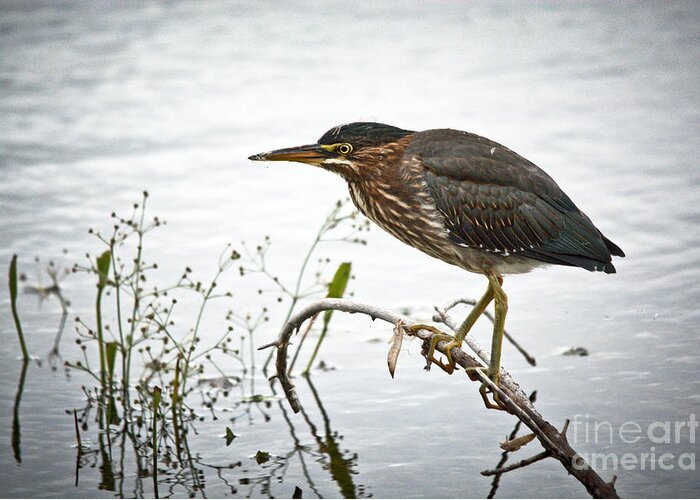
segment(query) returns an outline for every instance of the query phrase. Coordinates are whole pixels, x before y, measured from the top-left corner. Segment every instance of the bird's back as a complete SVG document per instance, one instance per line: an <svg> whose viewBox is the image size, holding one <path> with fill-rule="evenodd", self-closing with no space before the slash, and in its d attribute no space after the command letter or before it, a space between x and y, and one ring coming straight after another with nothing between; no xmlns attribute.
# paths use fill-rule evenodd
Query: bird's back
<svg viewBox="0 0 700 500"><path fill-rule="evenodd" d="M526 159L500 144L475 134L448 129L438 129L414 133L403 155L402 163L407 170L418 169L451 242L463 251L473 262L466 268L492 267L497 272L523 272L541 263L577 266L592 271L616 272L611 260L611 255L624 256L622 250L603 235L588 218L544 171Z"/></svg>

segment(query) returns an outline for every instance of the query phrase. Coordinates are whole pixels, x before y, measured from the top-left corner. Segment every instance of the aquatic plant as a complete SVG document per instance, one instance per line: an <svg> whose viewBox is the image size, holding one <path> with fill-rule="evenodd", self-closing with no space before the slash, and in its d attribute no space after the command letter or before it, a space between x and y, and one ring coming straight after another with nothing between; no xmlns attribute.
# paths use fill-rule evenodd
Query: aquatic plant
<svg viewBox="0 0 700 500"><path fill-rule="evenodd" d="M350 263L340 264L331 280L324 278L331 262L319 257L313 276L309 277L312 257L320 244L326 241L365 242L356 234L367 229L367 224L356 222L354 213L342 201L335 205L324 221L303 259L292 286L285 285L271 270L266 259L271 243L269 236L253 248L244 243L226 246L220 256L213 277L207 281L198 280L189 265L169 284L154 287L151 275L159 269L157 263L147 260L147 235L167 222L157 217L147 218L146 206L149 196L145 191L141 202L133 205L130 216L111 214L112 226L107 232L96 229L88 230L104 247L99 252L86 254L87 264L76 264L72 270L94 276L96 283L94 322L80 317L75 318L77 342L82 352L82 359L65 363L66 367L86 373L97 383L95 387L85 387L86 405L75 414L85 430L93 417L99 428L97 453L99 457L103 488L114 489L115 464L123 468L126 439L131 441L139 476L153 476L154 494L158 494L158 461L165 463L168 470L184 469L192 492L201 489L200 473L196 468L197 457L190 451L187 436L204 417L198 412L206 408L216 420L215 406L220 393L226 395L246 378L251 381L250 393L243 392L234 406L253 407L273 396L256 393L253 384L256 363L255 332L268 322L270 306L265 299L257 311L241 311L235 304L232 291L220 290L221 277L237 262L240 277L260 277L273 285L270 289L258 289L259 296L274 294L276 306L288 302L284 322L290 317L302 299L325 296L342 297L350 277ZM217 337L207 332L208 343L202 340L202 330L208 310L214 301L225 301L227 312L222 320L210 320L207 324L223 330ZM175 321L179 306L195 311L191 320ZM78 464L90 459L90 450L80 449ZM189 401L194 391L200 393L201 403ZM204 376L207 369L219 374L213 378ZM223 370L221 360L235 360ZM328 330L329 314L324 319L324 334ZM117 448L120 456L112 455Z"/></svg>

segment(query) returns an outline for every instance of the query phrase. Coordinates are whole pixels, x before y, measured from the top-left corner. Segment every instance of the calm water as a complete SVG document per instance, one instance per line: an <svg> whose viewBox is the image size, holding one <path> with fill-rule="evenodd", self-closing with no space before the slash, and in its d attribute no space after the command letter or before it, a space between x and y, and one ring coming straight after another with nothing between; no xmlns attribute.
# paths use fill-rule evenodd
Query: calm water
<svg viewBox="0 0 700 500"><path fill-rule="evenodd" d="M330 206L347 192L341 179L302 165L259 165L245 160L253 152L311 142L338 122L377 120L416 130L446 126L480 133L509 146L546 169L598 226L628 253L611 276L560 267L505 280L510 300L508 327L539 361L534 369L508 346L503 362L528 392L536 390L539 409L554 423L579 415L575 447L583 452L672 453L671 470L618 470L618 491L624 496L698 496L700 474L680 468L677 457L700 452L687 425L670 444L653 442L646 434L633 445L605 435L585 438L585 424L635 422L646 431L653 422L682 422L700 411L700 312L700 208L700 140L700 8L696 2L538 3L296 3L216 2L185 3L0 3L0 267L6 270L12 253L18 253L20 269L34 285L40 270L33 257L70 264L101 248L86 229L109 227L110 211L126 212L147 188L152 212L169 221L147 245L147 258L161 264L157 277L165 281L188 264L202 280L210 275L226 242L273 240L268 260L284 282L292 281L307 248ZM406 342L395 381L384 368L390 326L337 314L321 357L336 369L296 381L308 416L292 415L285 401L240 405L241 394L272 394L260 370L217 403L218 420L206 417L189 441L208 496L291 496L297 485L306 497L485 497L492 481L478 474L500 460L498 444L513 429L513 418L483 409L475 385L437 372L423 373L418 343ZM80 385L93 383L81 374L30 364L18 406L16 402L21 369L9 307L5 270L0 274L0 470L0 496L152 496L151 481L138 477L127 453L124 478L105 490L98 460L84 462L76 488L72 410L86 406ZM432 305L482 293L484 279L427 258L376 229L369 232L369 246L324 243L320 255L354 262L354 297L429 318ZM586 492L553 460L502 476L497 496L583 496ZM45 358L59 327L60 304L24 293L19 304L31 353ZM72 316L92 317L95 285L83 274L62 281L72 309L60 345L63 359L78 360ZM275 304L273 296L257 294L258 285L239 278L234 270L223 279L240 311ZM161 495L187 496L193 480L172 469L164 476ZM256 333L257 345L275 337L283 308L273 306L270 323ZM216 310L208 317L204 340L214 341L223 317ZM564 357L560 352L575 345L588 348L588 357ZM21 457L11 445L13 422L20 425ZM274 459L260 466L252 458L259 449L270 452ZM227 448L222 437L228 424L239 437ZM538 452L533 444L509 459L514 461ZM482 324L475 335L488 343L488 325ZM338 474L337 456L352 475ZM98 439L93 423L83 438ZM338 444L339 456L328 453L330 442Z"/></svg>

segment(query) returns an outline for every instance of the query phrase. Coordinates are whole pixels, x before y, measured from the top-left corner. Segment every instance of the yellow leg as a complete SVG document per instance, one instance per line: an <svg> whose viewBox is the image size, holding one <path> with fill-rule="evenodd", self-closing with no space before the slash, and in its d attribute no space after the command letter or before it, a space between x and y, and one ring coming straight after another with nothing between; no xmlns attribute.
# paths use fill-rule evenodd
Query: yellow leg
<svg viewBox="0 0 700 500"><path fill-rule="evenodd" d="M426 325L413 325L407 328L410 331L416 331L419 329L426 329L435 333L432 339L427 357L430 362L435 364L448 373L453 373L455 366L451 353L452 348L460 348L464 339L489 304L494 298L494 292L490 283L485 293L473 308L467 317L457 330L454 336L449 335ZM445 348L447 363L445 364L440 360L436 359L434 355L435 347L441 341L449 341Z"/></svg>
<svg viewBox="0 0 700 500"><path fill-rule="evenodd" d="M472 375L476 371L480 371L490 378L497 387L500 381L501 352L504 334L504 326L508 308L508 299L502 288L503 278L499 276L488 275L489 284L485 293L472 310L453 336L444 333L428 325L414 325L407 327L407 331L416 331L420 329L426 329L435 333L432 339L428 354L429 361L437 365L449 374L453 373L455 366L451 353L452 348L461 347L464 339L491 301L494 301L495 313L489 366L480 368L467 368L467 373L473 381L477 379ZM490 409L506 410L497 394L493 394L493 403L489 400L488 395L491 391L488 385L482 384L479 390L486 407ZM445 350L447 360L446 364L434 357L435 346L442 341L448 341Z"/></svg>
<svg viewBox="0 0 700 500"><path fill-rule="evenodd" d="M508 310L508 302L507 297L501 286L503 281L502 277L498 277L490 275L489 282L494 294L494 299L495 315L489 366L487 374L496 386L499 386L500 376L502 342L503 344L505 318ZM484 399L487 407L492 408L494 406L487 403L486 395L488 387L483 383L479 391ZM494 400L495 406L499 409L504 409L497 394L494 394Z"/></svg>

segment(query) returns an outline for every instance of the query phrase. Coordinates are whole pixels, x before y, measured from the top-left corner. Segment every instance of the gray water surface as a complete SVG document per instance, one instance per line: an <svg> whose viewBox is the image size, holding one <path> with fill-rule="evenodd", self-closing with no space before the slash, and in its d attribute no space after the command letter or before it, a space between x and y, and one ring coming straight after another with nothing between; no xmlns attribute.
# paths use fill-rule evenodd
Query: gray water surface
<svg viewBox="0 0 700 500"><path fill-rule="evenodd" d="M617 474L619 494L634 497L699 496L700 474L680 467L678 457L700 452L688 425L672 443L656 443L646 435L634 443L586 435L586 424L607 423L617 431L627 421L646 429L655 422L685 422L700 409L700 317L697 306L700 295L700 168L700 8L696 2L354 2L211 2L156 3L0 2L0 268L6 269L14 252L29 283L37 283L35 256L69 265L101 250L88 228L109 228L111 211L126 213L147 188L150 213L166 218L168 225L153 233L146 250L164 282L190 265L202 280L214 272L220 252L228 242L272 240L268 261L284 282L292 282L307 248L334 202L347 196L343 180L305 165L249 163L248 155L275 148L312 142L333 125L358 120L375 120L417 130L449 126L485 135L513 149L545 169L606 235L626 250L614 276L555 267L505 279L510 302L507 327L539 361L533 369L508 345L502 361L528 393L536 390L539 410L555 425L578 417L569 438L582 453L673 454L672 468L598 469L606 480ZM384 367L391 326L359 317L336 314L320 356L336 370L313 372L311 387L300 377L296 381L308 417L293 415L285 401L273 398L268 405L240 405L241 394L272 394L260 367L237 390L217 402L219 420L205 418L189 441L207 496L291 496L297 485L306 497L487 497L492 480L478 474L500 460L499 442L513 430L514 418L483 408L475 386L461 377L423 371L419 344L406 341L394 381ZM106 490L98 460L83 464L75 487L75 441L71 411L86 406L81 384L94 384L87 376L31 363L18 401L21 366L9 305L6 271L0 272L0 468L0 495L10 497L152 496L150 480L139 478L128 454L122 478ZM420 254L375 228L367 234L368 246L325 243L319 253L335 262L353 261L353 297L430 320L432 306L482 294L486 280ZM587 494L554 459L501 476L497 497L575 497ZM59 302L22 294L19 304L30 352L45 358L60 324ZM241 310L270 305L271 322L255 334L258 346L275 338L285 309L233 270L221 279ZM72 317L93 318L95 287L90 277L78 274L61 282L72 306L61 342L63 360L79 359ZM166 472L160 495L188 496L193 479ZM341 480L320 443L336 442L351 475ZM223 327L217 309L206 322L210 342ZM20 425L21 463L13 446L13 422ZM562 357L564 349L587 347L588 357ZM259 465L252 458L261 449L274 455L271 463ZM510 458L508 464L540 451L533 444ZM239 437L229 448L222 437L228 424ZM490 341L487 322L474 333L485 345ZM98 439L93 422L83 438ZM184 304L183 316L197 307Z"/></svg>

